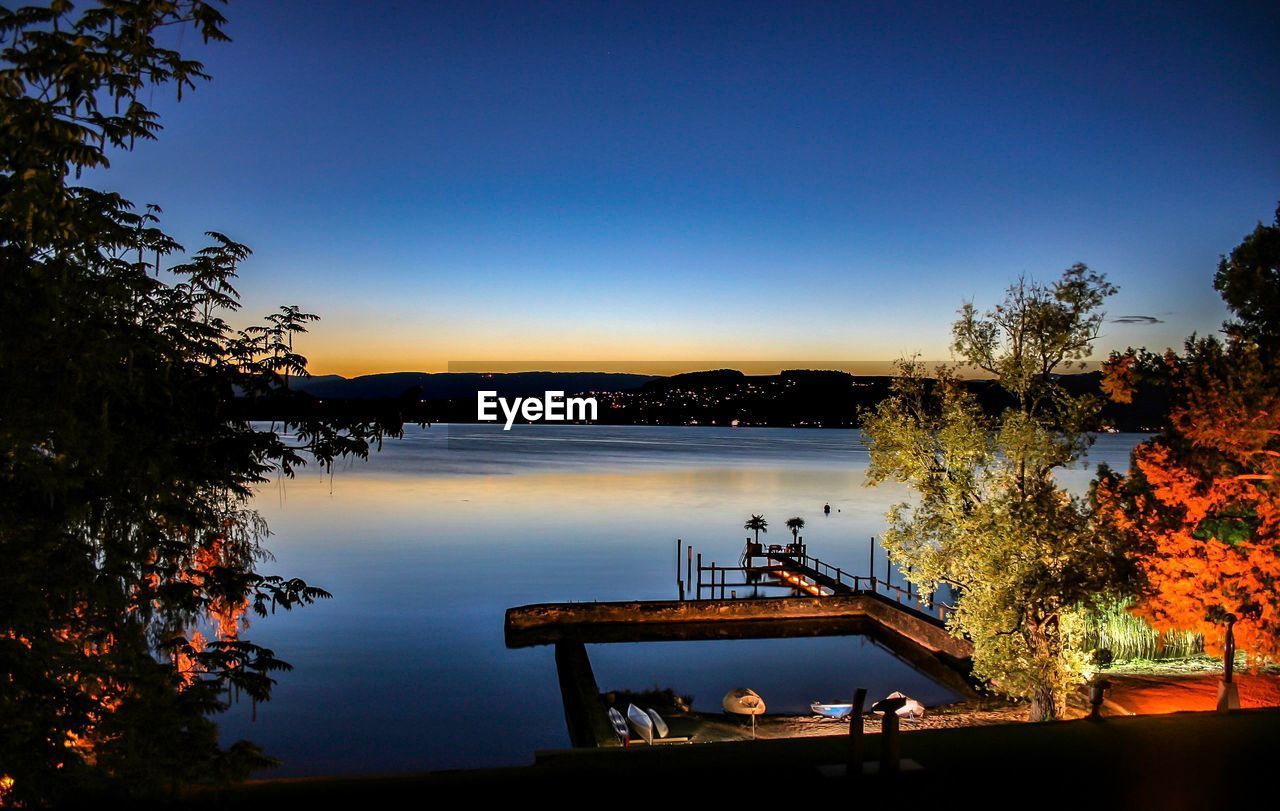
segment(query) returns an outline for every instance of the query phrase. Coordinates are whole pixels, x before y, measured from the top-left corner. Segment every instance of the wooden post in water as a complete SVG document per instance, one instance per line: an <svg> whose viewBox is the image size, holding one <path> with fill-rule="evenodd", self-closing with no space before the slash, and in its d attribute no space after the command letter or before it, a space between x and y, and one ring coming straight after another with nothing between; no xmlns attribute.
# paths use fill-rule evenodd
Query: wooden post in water
<svg viewBox="0 0 1280 811"><path fill-rule="evenodd" d="M869 570L870 590L874 593L876 590L876 580L874 570L874 562L875 540L873 536L870 540L869 561Z"/></svg>
<svg viewBox="0 0 1280 811"><path fill-rule="evenodd" d="M891 582L891 560L888 554L886 552L886 559L885 563L886 567L886 571L885 584L887 589Z"/></svg>
<svg viewBox="0 0 1280 811"><path fill-rule="evenodd" d="M676 570L679 600L683 602L685 598L684 591L684 582L682 579L682 539L677 538Z"/></svg>
<svg viewBox="0 0 1280 811"><path fill-rule="evenodd" d="M702 562L702 557L701 553L697 553L697 590L695 599L701 600L702 596L702 573L703 569Z"/></svg>
<svg viewBox="0 0 1280 811"><path fill-rule="evenodd" d="M692 585L693 549L691 545L687 547L687 558L685 582Z"/></svg>

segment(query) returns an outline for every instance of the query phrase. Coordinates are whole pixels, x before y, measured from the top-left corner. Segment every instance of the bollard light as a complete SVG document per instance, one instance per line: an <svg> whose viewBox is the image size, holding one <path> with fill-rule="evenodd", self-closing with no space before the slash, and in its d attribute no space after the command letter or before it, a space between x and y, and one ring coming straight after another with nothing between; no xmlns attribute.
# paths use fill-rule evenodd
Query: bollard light
<svg viewBox="0 0 1280 811"><path fill-rule="evenodd" d="M1111 685L1109 681L1105 679L1098 679L1093 682L1090 687L1091 719L1101 720L1102 716L1101 711L1105 696Z"/></svg>

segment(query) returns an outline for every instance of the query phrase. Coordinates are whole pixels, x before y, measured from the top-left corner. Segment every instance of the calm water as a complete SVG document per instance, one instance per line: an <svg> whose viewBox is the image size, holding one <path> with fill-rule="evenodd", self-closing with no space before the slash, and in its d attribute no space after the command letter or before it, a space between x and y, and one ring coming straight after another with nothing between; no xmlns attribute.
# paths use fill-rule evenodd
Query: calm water
<svg viewBox="0 0 1280 811"><path fill-rule="evenodd" d="M865 570L871 537L881 533L886 506L907 496L897 486L864 487L867 454L854 430L543 426L434 426L389 443L381 453L325 476L313 470L264 488L256 502L275 534L269 545L277 558L262 571L303 578L334 593L331 601L254 622L248 636L294 664L253 720L247 706L239 706L221 720L225 739L251 738L285 763L274 775L365 773L527 763L535 749L568 745L551 648L506 650L501 633L505 608L531 602L675 598L675 540L682 537L709 561L736 562L746 535L741 523L754 511L770 519L769 541L786 537L785 519L799 514L809 523L802 533L814 555L851 569ZM899 689L929 704L947 701L951 693L859 636L810 639L679 642L591 646L591 655L601 689L669 686L694 697L694 708L716 711L724 691L744 684L762 693L772 711L803 711L813 699L847 698L853 684L868 687L873 698ZM1088 461L1124 469L1139 435L1101 436ZM1084 469L1065 473L1069 487L1083 489L1092 473Z"/></svg>

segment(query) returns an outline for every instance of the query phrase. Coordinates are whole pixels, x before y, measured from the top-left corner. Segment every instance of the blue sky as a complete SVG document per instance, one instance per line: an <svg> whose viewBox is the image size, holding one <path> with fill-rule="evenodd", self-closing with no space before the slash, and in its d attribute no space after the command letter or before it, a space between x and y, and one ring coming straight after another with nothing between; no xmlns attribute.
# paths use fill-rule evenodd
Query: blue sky
<svg viewBox="0 0 1280 811"><path fill-rule="evenodd" d="M785 3L343 3L242 1L227 6L233 43L192 49L215 79L176 105L156 91L166 131L92 181L164 206L167 224L190 248L204 229L223 230L256 250L240 281L249 314L293 302L324 317L305 346L316 372L439 370L451 359L890 359L909 352L946 359L950 320L964 298L991 304L1018 273L1049 279L1077 260L1106 273L1122 288L1109 313L1159 317L1162 325L1109 324L1100 349L1137 344L1160 348L1217 327L1225 315L1210 285L1216 260L1259 220L1270 220L1280 194L1280 6L1202 5L1039 4Z"/></svg>

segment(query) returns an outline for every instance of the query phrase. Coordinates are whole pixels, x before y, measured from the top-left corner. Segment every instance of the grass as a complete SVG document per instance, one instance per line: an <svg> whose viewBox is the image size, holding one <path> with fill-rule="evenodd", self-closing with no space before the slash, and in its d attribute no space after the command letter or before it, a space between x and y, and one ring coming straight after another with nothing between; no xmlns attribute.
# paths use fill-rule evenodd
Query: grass
<svg viewBox="0 0 1280 811"><path fill-rule="evenodd" d="M1160 660L1136 658L1118 662L1106 671L1109 673L1140 675L1193 675L1205 673L1220 674L1223 668L1223 658L1201 654L1179 659L1164 659ZM1280 673L1280 663L1260 665L1250 665L1244 652L1236 652L1235 668L1237 673L1276 674Z"/></svg>
<svg viewBox="0 0 1280 811"><path fill-rule="evenodd" d="M1203 655L1203 638L1197 634L1182 631L1158 632L1144 620L1129 612L1129 601L1118 601L1088 614L1084 631L1085 647L1092 650L1109 650L1116 662L1135 660L1154 661L1191 658Z"/></svg>

